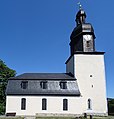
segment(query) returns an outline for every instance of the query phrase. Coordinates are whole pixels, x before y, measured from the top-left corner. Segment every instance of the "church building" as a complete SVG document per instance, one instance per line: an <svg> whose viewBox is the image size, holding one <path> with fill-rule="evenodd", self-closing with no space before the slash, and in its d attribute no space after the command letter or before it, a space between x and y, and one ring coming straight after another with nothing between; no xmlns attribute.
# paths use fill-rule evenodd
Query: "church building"
<svg viewBox="0 0 114 119"><path fill-rule="evenodd" d="M70 56L66 62L66 73L25 73L23 74L9 79L6 91L6 115L10 114L14 114L17 116L47 116L66 116L80 116L86 114L84 113L96 115L105 116L107 115L107 107L106 90L105 75L104 52L99 52L95 50L95 37L94 30L91 24L86 22L86 14L84 10L80 9L77 14L76 17L76 26L71 34L70 39L70 48L71 52Z"/></svg>

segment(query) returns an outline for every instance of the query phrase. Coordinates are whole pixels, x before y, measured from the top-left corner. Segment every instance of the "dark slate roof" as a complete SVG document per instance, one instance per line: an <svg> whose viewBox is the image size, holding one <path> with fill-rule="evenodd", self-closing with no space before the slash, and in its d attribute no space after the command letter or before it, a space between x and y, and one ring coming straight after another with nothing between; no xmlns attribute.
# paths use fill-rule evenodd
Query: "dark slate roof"
<svg viewBox="0 0 114 119"><path fill-rule="evenodd" d="M26 73L22 74L18 76L10 78L11 79L28 79L26 80L33 79L48 79L52 80L53 79L58 79L56 80L61 79L59 80L64 79L74 79L75 81L75 79L71 73Z"/></svg>
<svg viewBox="0 0 114 119"><path fill-rule="evenodd" d="M49 74L45 73L47 74L42 73L44 74L34 73L25 73L27 74L23 74L14 78L9 79L8 82L7 88L6 91L6 95L43 95L43 96L47 95L50 96L48 95L59 96L80 96L80 94L78 86L77 81L76 79L72 77L67 74ZM66 83L67 81L67 89L61 89L60 86L60 82L64 80ZM22 89L21 85L22 81L28 81L28 85L27 89ZM40 83L41 85L41 82L45 79L46 82L47 80L47 89L42 89Z"/></svg>
<svg viewBox="0 0 114 119"><path fill-rule="evenodd" d="M91 24L89 23L83 23L85 24L81 24L74 28L73 32L71 34L70 39L72 40L78 35L83 33L84 34L88 33L93 35L95 39L94 30Z"/></svg>

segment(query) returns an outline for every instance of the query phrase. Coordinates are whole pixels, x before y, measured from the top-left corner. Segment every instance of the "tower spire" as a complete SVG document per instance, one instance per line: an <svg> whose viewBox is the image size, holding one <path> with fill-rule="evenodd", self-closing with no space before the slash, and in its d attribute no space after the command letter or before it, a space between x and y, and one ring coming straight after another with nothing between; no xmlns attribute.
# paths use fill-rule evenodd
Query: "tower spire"
<svg viewBox="0 0 114 119"><path fill-rule="evenodd" d="M95 37L94 30L91 24L86 22L86 14L84 10L83 11L82 6L80 2L78 3L79 7L79 10L77 14L76 13L76 18L75 20L77 24L77 25L74 29L70 37L71 41L70 43L71 51L71 55L72 55L78 52L78 53L81 52L95 52L95 39L94 41Z"/></svg>
<svg viewBox="0 0 114 119"><path fill-rule="evenodd" d="M77 25L85 23L86 15L85 11L82 9L82 7L81 2L76 3L79 5L79 10L76 16L76 20L75 20L77 24Z"/></svg>

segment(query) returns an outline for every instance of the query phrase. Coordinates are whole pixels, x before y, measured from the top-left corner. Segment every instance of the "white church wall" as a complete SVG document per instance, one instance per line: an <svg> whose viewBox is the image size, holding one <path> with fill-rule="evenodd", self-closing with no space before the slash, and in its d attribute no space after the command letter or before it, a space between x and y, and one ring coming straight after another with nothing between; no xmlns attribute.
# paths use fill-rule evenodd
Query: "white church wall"
<svg viewBox="0 0 114 119"><path fill-rule="evenodd" d="M55 96L57 97L51 96L53 97L49 96L45 96L47 97L41 96L7 96L7 100L6 113L9 113L16 112L16 115L37 115L35 114L39 115L44 114L50 115L52 114L57 115L55 114L60 115L70 115L68 114L73 115L81 115L82 113L82 98L80 97L63 97L57 96L59 97ZM21 110L21 100L22 98L26 98L26 110ZM68 109L67 111L63 111L63 99L68 99ZM47 110L42 110L42 99L45 98L47 99Z"/></svg>
<svg viewBox="0 0 114 119"><path fill-rule="evenodd" d="M79 89L83 98L84 105L83 103L82 107L83 105L83 111L88 111L88 99L91 99L92 107L91 113L93 111L95 113L107 113L107 109L106 92L105 75L104 57L104 55L89 55L77 54L75 55L74 56L74 72L75 72L74 74L76 78L78 83Z"/></svg>

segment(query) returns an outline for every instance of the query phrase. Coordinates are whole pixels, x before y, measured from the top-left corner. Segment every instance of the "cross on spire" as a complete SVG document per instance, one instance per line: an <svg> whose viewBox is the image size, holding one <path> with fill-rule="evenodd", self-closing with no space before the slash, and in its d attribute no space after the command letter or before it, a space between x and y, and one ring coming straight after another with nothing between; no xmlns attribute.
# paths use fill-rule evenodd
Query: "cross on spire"
<svg viewBox="0 0 114 119"><path fill-rule="evenodd" d="M79 5L79 8L81 11L82 7L81 2L76 3Z"/></svg>

